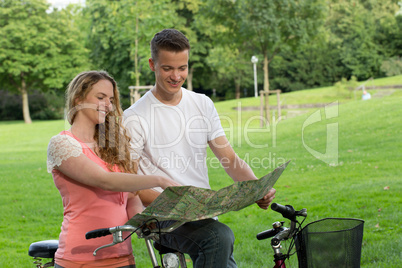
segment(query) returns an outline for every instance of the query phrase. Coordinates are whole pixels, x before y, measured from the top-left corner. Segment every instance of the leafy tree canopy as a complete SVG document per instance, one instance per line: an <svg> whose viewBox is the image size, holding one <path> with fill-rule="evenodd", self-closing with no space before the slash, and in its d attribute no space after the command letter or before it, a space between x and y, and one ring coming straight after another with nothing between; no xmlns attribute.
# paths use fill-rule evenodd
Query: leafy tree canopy
<svg viewBox="0 0 402 268"><path fill-rule="evenodd" d="M47 13L49 6L45 0L5 0L0 2L0 79L3 88L17 92L22 95L24 120L29 123L30 119L28 105L28 92L34 89L45 91L49 89L62 89L68 81L78 72L88 67L88 63L84 46L80 39L81 34L75 27L71 20L72 14L66 10Z"/></svg>

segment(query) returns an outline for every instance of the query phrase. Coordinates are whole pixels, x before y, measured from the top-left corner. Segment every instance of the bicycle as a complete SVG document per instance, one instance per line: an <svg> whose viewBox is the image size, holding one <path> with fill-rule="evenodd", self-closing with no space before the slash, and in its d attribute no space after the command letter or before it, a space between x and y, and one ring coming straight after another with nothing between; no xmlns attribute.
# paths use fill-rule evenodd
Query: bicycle
<svg viewBox="0 0 402 268"><path fill-rule="evenodd" d="M98 251L115 245L123 242L134 233L136 233L138 237L144 239L153 268L158 268L162 267L167 268L187 268L185 257L183 253L173 249L164 246L158 243L161 234L170 232L181 226L185 222L177 222L168 227L162 229L156 228L151 228L152 222L138 227L129 225L125 225L108 228L104 228L90 231L86 233L86 239L91 239L104 236L111 235L113 236L113 242L95 249L92 255L96 255ZM45 240L37 242L31 244L28 251L29 256L34 257L34 264L39 268L54 267L54 256L58 246L58 240ZM159 265L154 249L156 249L160 255L162 266ZM42 259L52 259L49 262L42 264ZM131 234L124 238L123 236L123 232L130 232ZM153 244L152 241L156 241Z"/></svg>
<svg viewBox="0 0 402 268"><path fill-rule="evenodd" d="M307 216L307 211L305 208L297 211L290 205L284 206L273 202L271 209L282 214L282 216L290 221L290 228L284 226L284 221L277 221L272 224L273 228L257 234L256 238L261 241L271 237L271 246L274 252L274 268L286 268L285 261L296 253L291 251L295 245L299 267L360 267L361 247L363 232L363 225L364 221L358 219L344 218L326 218L308 224L302 228L302 225ZM145 224L139 227L129 225L125 225L108 228L94 230L87 233L85 238L90 239L108 235L113 235L113 243L99 247L94 252L95 255L98 251L122 242L127 238L123 238L122 231L129 231L131 234L136 233L138 237L144 239L153 267L160 267L154 249L158 250L161 257L162 267L169 268L187 268L183 253L164 247L157 243L160 238L161 234L170 232L181 226L185 222L177 222L173 225L164 229L152 228L150 224ZM38 268L51 267L54 263L54 259L50 262L42 266L39 258L54 258L54 254L57 250L58 240L47 240L31 244L29 251L29 255L34 257ZM291 240L287 253L282 253L282 241ZM304 218L300 223L298 220L299 216Z"/></svg>
<svg viewBox="0 0 402 268"><path fill-rule="evenodd" d="M277 221L272 224L273 228L259 233L255 236L259 240L264 240L271 237L271 246L274 252L274 268L286 268L285 260L289 258L296 253L292 251L294 246L296 247L296 252L298 258L298 267L304 268L305 267L360 267L361 249L363 234L363 227L364 221L359 219L345 218L325 218L308 224L302 228L302 225L307 216L307 209L303 208L297 212L290 204L285 206L275 203L270 206L272 210L282 214L282 216L290 221L290 228L284 226L284 222ZM282 247L281 242L290 239L291 241L286 253L282 253ZM304 217L300 223L298 217Z"/></svg>

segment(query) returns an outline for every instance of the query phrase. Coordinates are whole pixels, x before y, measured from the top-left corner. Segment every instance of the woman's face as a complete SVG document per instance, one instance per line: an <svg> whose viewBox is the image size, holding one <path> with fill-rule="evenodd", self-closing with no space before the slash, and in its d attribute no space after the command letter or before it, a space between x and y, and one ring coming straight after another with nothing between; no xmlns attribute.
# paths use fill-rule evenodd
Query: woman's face
<svg viewBox="0 0 402 268"><path fill-rule="evenodd" d="M113 84L108 80L101 80L92 86L92 88L84 100L77 102L77 115L76 119L80 117L90 121L96 124L100 124L105 122L106 115L113 110L114 95L114 91Z"/></svg>

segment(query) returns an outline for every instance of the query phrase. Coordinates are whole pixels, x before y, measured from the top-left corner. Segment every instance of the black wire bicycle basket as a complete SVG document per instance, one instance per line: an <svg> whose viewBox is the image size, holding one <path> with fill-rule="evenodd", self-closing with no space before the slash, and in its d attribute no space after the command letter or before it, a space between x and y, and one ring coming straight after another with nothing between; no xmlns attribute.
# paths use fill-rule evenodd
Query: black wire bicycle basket
<svg viewBox="0 0 402 268"><path fill-rule="evenodd" d="M334 267L351 268L360 267L361 251L363 235L363 229L364 221L359 219L343 218L326 218L308 224L297 234L295 242L299 265L300 268L314 268L321 267L330 268Z"/></svg>

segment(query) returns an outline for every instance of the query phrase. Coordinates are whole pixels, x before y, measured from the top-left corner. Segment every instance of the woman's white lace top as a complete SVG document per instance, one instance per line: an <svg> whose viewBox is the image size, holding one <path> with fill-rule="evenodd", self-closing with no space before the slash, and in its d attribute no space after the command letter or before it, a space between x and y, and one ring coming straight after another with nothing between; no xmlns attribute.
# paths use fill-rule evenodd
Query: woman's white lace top
<svg viewBox="0 0 402 268"><path fill-rule="evenodd" d="M77 157L83 154L82 147L78 141L72 137L68 135L63 135L59 134L52 137L49 143L47 153L47 169L48 173L51 173L55 166L61 166L62 161L66 160L71 157Z"/></svg>

